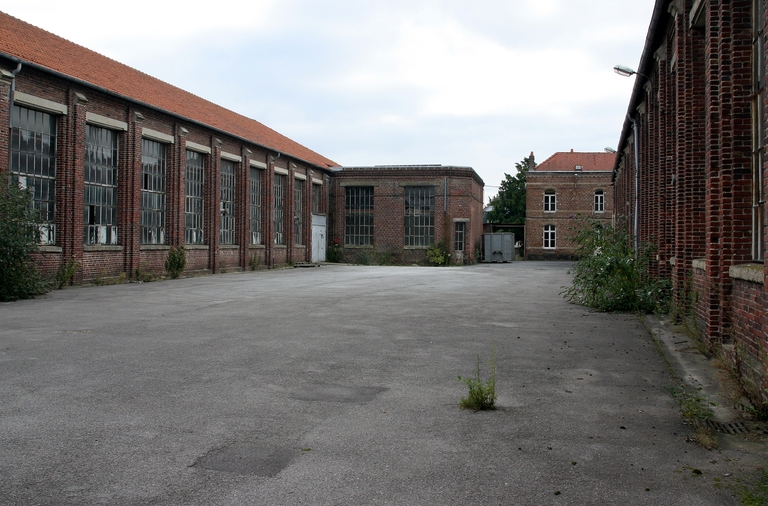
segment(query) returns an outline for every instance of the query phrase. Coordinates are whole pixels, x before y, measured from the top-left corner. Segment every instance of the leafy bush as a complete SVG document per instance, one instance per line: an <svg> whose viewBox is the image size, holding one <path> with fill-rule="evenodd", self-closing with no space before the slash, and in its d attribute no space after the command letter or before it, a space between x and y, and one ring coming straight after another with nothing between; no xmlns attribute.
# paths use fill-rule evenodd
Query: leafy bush
<svg viewBox="0 0 768 506"><path fill-rule="evenodd" d="M450 264L451 256L445 242L441 240L434 245L427 249L426 254L427 259L430 265L439 266L446 266Z"/></svg>
<svg viewBox="0 0 768 506"><path fill-rule="evenodd" d="M468 386L468 395L460 400L460 407L464 409L481 410L494 410L497 396L496 389L496 368L495 351L489 361L490 376L486 382L481 379L480 366L480 355L477 355L477 360L475 373L474 377L463 378L460 376L457 378Z"/></svg>
<svg viewBox="0 0 768 506"><path fill-rule="evenodd" d="M178 278L183 272L186 265L186 252L184 246L182 245L170 248L165 264L165 269L169 274L172 279Z"/></svg>
<svg viewBox="0 0 768 506"><path fill-rule="evenodd" d="M587 220L576 232L574 239L577 245L578 260L573 270L574 276L572 283L563 293L569 301L604 311L635 311L647 313L657 312L664 313L669 312L670 286L669 280L654 280L648 273L648 266L655 250L652 244L643 244L636 254L632 245L632 237L623 229L603 226L591 220Z"/></svg>
<svg viewBox="0 0 768 506"><path fill-rule="evenodd" d="M32 260L32 253L37 251L38 226L41 222L39 212L32 207L29 191L19 189L17 185L10 183L0 184L0 301L9 301L33 297L47 290Z"/></svg>

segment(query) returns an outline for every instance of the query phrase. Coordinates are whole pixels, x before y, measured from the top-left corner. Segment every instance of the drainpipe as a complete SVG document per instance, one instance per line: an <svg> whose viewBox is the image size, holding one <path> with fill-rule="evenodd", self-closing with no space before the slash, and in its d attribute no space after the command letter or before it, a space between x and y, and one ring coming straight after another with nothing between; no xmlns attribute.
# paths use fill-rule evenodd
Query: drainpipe
<svg viewBox="0 0 768 506"><path fill-rule="evenodd" d="M635 253L637 256L639 249L639 168L639 143L638 123L636 119L629 115L627 115L627 119L633 124L634 146L634 159L635 169L634 190L635 194L634 207L634 247Z"/></svg>
<svg viewBox="0 0 768 506"><path fill-rule="evenodd" d="M9 124L12 128L13 109L15 90L15 79L17 74L21 71L23 63L19 62L15 70L11 72L12 77L10 93L10 107L9 112L10 116L9 120Z"/></svg>

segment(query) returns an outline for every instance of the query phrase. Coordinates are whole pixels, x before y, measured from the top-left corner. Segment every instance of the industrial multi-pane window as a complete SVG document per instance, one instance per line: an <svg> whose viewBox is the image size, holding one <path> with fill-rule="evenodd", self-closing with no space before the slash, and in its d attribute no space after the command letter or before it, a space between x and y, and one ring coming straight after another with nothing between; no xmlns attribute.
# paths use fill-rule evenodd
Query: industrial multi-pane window
<svg viewBox="0 0 768 506"><path fill-rule="evenodd" d="M274 203L273 208L273 213L274 244L281 245L285 245L284 228L284 198L285 176L280 174L275 174L273 184Z"/></svg>
<svg viewBox="0 0 768 506"><path fill-rule="evenodd" d="M234 162L226 160L221 160L221 182L220 195L221 211L220 234L220 244L225 245L232 245L237 244L235 231L236 227L235 204L235 166Z"/></svg>
<svg viewBox="0 0 768 506"><path fill-rule="evenodd" d="M304 181L296 179L294 182L294 244L299 245L303 245L303 205Z"/></svg>
<svg viewBox="0 0 768 506"><path fill-rule="evenodd" d="M604 190L596 190L594 196L594 211L599 213L605 211L604 202Z"/></svg>
<svg viewBox="0 0 768 506"><path fill-rule="evenodd" d="M752 227L752 259L758 261L762 261L764 257L765 229L765 221L764 210L765 202L763 169L765 141L764 137L765 131L763 119L764 115L765 87L765 76L764 23L764 0L753 0L752 13L753 26L752 33L752 78L753 82L752 99Z"/></svg>
<svg viewBox="0 0 768 506"><path fill-rule="evenodd" d="M10 171L12 181L21 187L30 190L34 208L39 210L43 224L39 228L38 241L42 244L55 244L55 197L56 175L56 118L50 114L14 105L11 120L11 156Z"/></svg>
<svg viewBox="0 0 768 506"><path fill-rule="evenodd" d="M345 245L356 246L369 246L373 245L373 221L374 187L345 187Z"/></svg>
<svg viewBox="0 0 768 506"><path fill-rule="evenodd" d="M426 246L431 246L434 242L434 187L405 187L405 246L413 246L417 247Z"/></svg>
<svg viewBox="0 0 768 506"><path fill-rule="evenodd" d="M117 243L117 195L118 173L118 137L117 132L111 130L90 125L86 125L86 140L84 178L84 244L90 245L103 244L112 245Z"/></svg>
<svg viewBox="0 0 768 506"><path fill-rule="evenodd" d="M555 249L556 245L556 229L555 225L545 225L543 235L543 247L546 249Z"/></svg>
<svg viewBox="0 0 768 506"><path fill-rule="evenodd" d="M312 214L321 214L322 210L322 185L312 183Z"/></svg>
<svg viewBox="0 0 768 506"><path fill-rule="evenodd" d="M261 200L261 184L262 170L250 167L249 198L249 244L258 245L262 244L262 223Z"/></svg>
<svg viewBox="0 0 768 506"><path fill-rule="evenodd" d="M142 170L141 193L140 226L140 243L145 244L165 244L165 212L166 196L165 192L166 170L166 146L162 143L142 138Z"/></svg>
<svg viewBox="0 0 768 506"><path fill-rule="evenodd" d="M188 150L186 152L186 158L185 201L185 244L204 244L204 200L204 159L202 154Z"/></svg>
<svg viewBox="0 0 768 506"><path fill-rule="evenodd" d="M552 190L547 190L544 195L544 212L556 212L556 193Z"/></svg>
<svg viewBox="0 0 768 506"><path fill-rule="evenodd" d="M465 248L465 230L466 222L455 222L454 241L454 250L457 252L463 252Z"/></svg>

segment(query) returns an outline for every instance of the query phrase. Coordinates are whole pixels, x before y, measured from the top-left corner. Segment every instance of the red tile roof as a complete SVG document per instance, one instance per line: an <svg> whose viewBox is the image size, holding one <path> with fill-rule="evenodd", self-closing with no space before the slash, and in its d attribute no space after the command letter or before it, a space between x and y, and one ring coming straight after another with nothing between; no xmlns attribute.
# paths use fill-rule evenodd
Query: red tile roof
<svg viewBox="0 0 768 506"><path fill-rule="evenodd" d="M259 122L229 110L125 65L4 13L0 12L0 52L14 59L34 64L109 91L131 100L143 103L187 119L192 120L321 167L331 167L340 165L331 160L282 135Z"/></svg>
<svg viewBox="0 0 768 506"><path fill-rule="evenodd" d="M582 171L612 171L616 154L603 152L557 152L535 167L535 171L574 171L577 165L582 166Z"/></svg>

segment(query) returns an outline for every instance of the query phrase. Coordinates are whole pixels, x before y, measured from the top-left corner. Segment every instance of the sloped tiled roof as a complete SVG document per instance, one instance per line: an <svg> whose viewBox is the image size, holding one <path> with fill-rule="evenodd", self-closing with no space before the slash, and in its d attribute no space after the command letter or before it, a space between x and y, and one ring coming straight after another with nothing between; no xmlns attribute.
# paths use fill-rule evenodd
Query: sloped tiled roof
<svg viewBox="0 0 768 506"><path fill-rule="evenodd" d="M616 154L603 152L557 152L535 167L534 171L574 171L577 165L582 166L582 171L612 171Z"/></svg>
<svg viewBox="0 0 768 506"><path fill-rule="evenodd" d="M331 167L340 165L258 122L229 110L109 58L4 13L0 12L0 53L17 60L39 66L93 85L131 100L143 103L275 150L320 167Z"/></svg>

